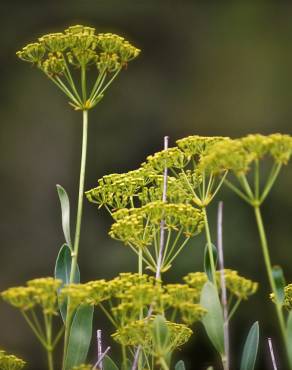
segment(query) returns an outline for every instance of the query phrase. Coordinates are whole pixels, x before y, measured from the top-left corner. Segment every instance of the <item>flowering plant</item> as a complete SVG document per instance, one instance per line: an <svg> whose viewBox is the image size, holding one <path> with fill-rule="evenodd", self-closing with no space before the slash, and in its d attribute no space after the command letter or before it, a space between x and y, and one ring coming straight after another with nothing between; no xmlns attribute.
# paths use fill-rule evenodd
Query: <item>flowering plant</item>
<svg viewBox="0 0 292 370"><path fill-rule="evenodd" d="M208 209L224 184L253 208L271 291L270 297L275 307L289 366L292 370L292 284L286 285L282 268L272 266L261 210L261 206L270 192L281 170L288 162L292 153L292 138L288 134L250 135L243 138L189 136L178 140L175 147L169 148L166 136L163 150L146 158L139 168L126 173L106 175L99 179L95 187L84 192L88 122L88 111L101 101L105 92L118 75L141 52L123 38L112 34L96 34L94 28L78 25L57 33L43 36L17 53L19 58L36 66L69 98L69 104L83 115L83 131L78 202L75 235L72 242L70 227L70 201L65 189L58 184L57 190L61 205L63 230L65 242L57 256L54 277L37 278L27 282L25 286L9 288L1 293L3 300L18 309L46 352L48 370L55 369L54 351L63 339L63 359L57 368L64 370L125 370L186 369L182 360L173 365L173 353L187 342L195 331L196 325L202 324L225 369L238 368L239 364L230 363L229 325L240 304L250 298L259 289L257 283L224 266L222 235L222 202L218 212L218 238L216 247L209 225ZM83 203L85 195L90 202L107 211L113 220L109 235L131 249L137 255L137 273L122 272L110 281L102 279L81 283L78 261ZM192 245L196 245L196 235L205 234L206 244L203 271L189 272L180 283L167 284L164 277L175 265L177 256ZM120 347L120 358L114 362L109 355L109 347L104 350L101 330L97 330L97 361L90 363L87 355L92 338L94 309L100 309L113 327L112 338ZM240 363L240 369L254 370L259 342L259 324L255 321L246 340ZM25 362L0 350L0 368L6 370L23 369ZM266 177L262 170L262 162L271 162L270 172Z"/></svg>

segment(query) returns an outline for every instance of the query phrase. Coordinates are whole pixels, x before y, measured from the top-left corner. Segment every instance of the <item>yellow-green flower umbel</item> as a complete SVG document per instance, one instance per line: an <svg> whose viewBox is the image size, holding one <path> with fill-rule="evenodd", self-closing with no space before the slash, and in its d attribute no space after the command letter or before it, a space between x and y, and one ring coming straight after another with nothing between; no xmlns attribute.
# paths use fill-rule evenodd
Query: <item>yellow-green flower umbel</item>
<svg viewBox="0 0 292 370"><path fill-rule="evenodd" d="M20 370L24 367L26 363L21 359L17 358L16 356L7 354L5 351L1 350L0 351L0 369L3 370Z"/></svg>
<svg viewBox="0 0 292 370"><path fill-rule="evenodd" d="M39 38L37 42L31 43L22 48L17 54L19 58L36 66L69 97L71 105L78 110L88 110L94 107L102 98L105 91L121 71L127 67L129 61L139 56L140 50L135 47L122 37L109 33L104 33L96 34L94 28L80 25L68 27L63 33L54 33L45 35ZM93 71L94 79L92 84L88 80L88 71ZM76 73L80 76L76 82ZM81 85L81 92L77 87Z"/></svg>

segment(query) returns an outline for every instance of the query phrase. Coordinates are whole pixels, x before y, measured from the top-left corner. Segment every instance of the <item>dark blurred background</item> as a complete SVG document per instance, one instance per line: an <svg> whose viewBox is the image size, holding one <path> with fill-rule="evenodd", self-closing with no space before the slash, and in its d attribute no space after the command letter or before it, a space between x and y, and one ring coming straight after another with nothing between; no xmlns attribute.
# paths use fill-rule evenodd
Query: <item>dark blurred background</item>
<svg viewBox="0 0 292 370"><path fill-rule="evenodd" d="M169 135L172 144L179 138L192 134L240 136L249 133L291 132L292 112L292 3L275 1L213 1L111 0L68 0L18 1L1 1L0 44L0 240L0 290L23 283L30 278L52 275L55 259L63 240L59 205L55 185L62 184L70 194L74 216L78 185L81 137L81 113L73 112L66 99L40 72L16 59L15 52L27 43L46 33L60 31L68 26L80 23L96 27L98 32L113 32L123 35L141 49L142 53L116 81L96 109L90 113L89 141L86 189L93 187L99 177L109 173L133 170L150 154L161 149L164 135ZM254 221L252 211L235 196L224 191L216 198L224 200L224 241L226 266L237 270L242 274L260 282L259 294L243 303L231 327L233 369L237 369L243 343L253 321L259 320L261 327L261 351L257 369L270 369L267 338L272 336L280 369L285 369L283 351L276 323L275 311L267 296L269 291ZM111 222L105 212L85 202L81 242L80 264L83 281L98 278L111 278L122 271L136 271L136 261L130 250L106 236ZM287 166L265 205L264 213L271 249L272 261L284 268L287 281L292 281L291 225L292 211L291 183L292 167ZM29 369L42 370L45 362L38 343L16 310L0 302L0 346L26 359L30 364ZM193 341L177 355L185 360L189 370L204 369L217 359L207 342L202 329L198 326ZM197 238L177 261L174 268L165 278L169 281L181 281L181 277L188 272L202 270L204 238ZM211 211L212 231L215 239L216 201ZM95 329L105 326L103 318L96 316ZM108 345L111 341L109 331L103 334Z"/></svg>

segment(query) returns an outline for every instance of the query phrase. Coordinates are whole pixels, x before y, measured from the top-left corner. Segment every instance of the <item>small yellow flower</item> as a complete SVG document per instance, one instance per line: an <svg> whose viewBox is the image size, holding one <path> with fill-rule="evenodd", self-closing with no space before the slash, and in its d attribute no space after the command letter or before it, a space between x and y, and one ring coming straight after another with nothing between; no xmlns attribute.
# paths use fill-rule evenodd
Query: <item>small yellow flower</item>
<svg viewBox="0 0 292 370"><path fill-rule="evenodd" d="M130 346L134 346L141 345L146 352L154 353L155 351L153 329L153 324L155 316L147 319L139 320L132 322L117 330L112 336L114 340L121 344ZM169 341L170 345L169 352L170 352L186 343L189 339L192 334L192 330L185 325L166 321L166 324L169 331Z"/></svg>
<svg viewBox="0 0 292 370"><path fill-rule="evenodd" d="M13 355L8 355L5 351L1 350L0 351L0 369L3 370L21 370L26 364L26 362L21 359L20 359Z"/></svg>
<svg viewBox="0 0 292 370"><path fill-rule="evenodd" d="M230 293L235 295L237 298L246 300L251 295L255 294L258 288L258 283L246 278L239 275L237 271L232 270L228 269L224 269L224 275L225 279L226 287ZM208 281L206 273L200 272L195 273L190 273L184 277L184 281L191 287L197 290L199 295L204 285ZM219 285L221 284L221 278L220 271L216 271L216 278Z"/></svg>
<svg viewBox="0 0 292 370"><path fill-rule="evenodd" d="M71 369L74 370L92 370L93 368L93 366L89 364L80 364L82 365L75 366Z"/></svg>

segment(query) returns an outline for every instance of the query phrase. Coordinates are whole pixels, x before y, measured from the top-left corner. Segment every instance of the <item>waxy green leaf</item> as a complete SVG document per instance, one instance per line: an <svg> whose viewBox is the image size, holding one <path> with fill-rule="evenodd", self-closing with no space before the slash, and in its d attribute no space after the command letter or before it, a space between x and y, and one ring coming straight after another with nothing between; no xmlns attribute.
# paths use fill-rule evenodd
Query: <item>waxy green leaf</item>
<svg viewBox="0 0 292 370"><path fill-rule="evenodd" d="M92 324L94 308L91 306L85 305L87 306L81 306L77 309L72 322L69 338L67 351L65 363L65 370L71 370L75 366L85 363L89 348L91 340L92 334Z"/></svg>
<svg viewBox="0 0 292 370"><path fill-rule="evenodd" d="M258 322L255 322L252 326L248 334L244 347L241 361L240 370L253 370L255 365L258 350L259 338L259 326Z"/></svg>
<svg viewBox="0 0 292 370"><path fill-rule="evenodd" d="M103 370L119 370L119 369L112 359L108 356L106 355L103 360Z"/></svg>
<svg viewBox="0 0 292 370"><path fill-rule="evenodd" d="M63 286L70 283L70 275L72 260L71 251L70 247L65 243L60 249L57 258L55 268L55 279L61 279L63 283L58 291L59 292ZM67 298L61 302L59 300L59 308L63 321L65 322L67 310ZM74 280L72 281L75 283L80 283L80 272L77 264L77 267Z"/></svg>
<svg viewBox="0 0 292 370"><path fill-rule="evenodd" d="M62 186L58 185L56 185L58 194L60 200L62 217L62 225L63 231L65 238L66 243L71 247L72 247L70 231L70 205L69 198L65 190Z"/></svg>
<svg viewBox="0 0 292 370"><path fill-rule="evenodd" d="M285 296L284 288L286 284L282 268L279 266L274 266L272 269L272 273L276 288L276 293L277 297L275 297L277 301L279 304L283 304Z"/></svg>
<svg viewBox="0 0 292 370"><path fill-rule="evenodd" d="M169 331L166 322L165 318L161 315L157 315L153 322L153 337L155 348L160 352L168 348L169 340Z"/></svg>
<svg viewBox="0 0 292 370"><path fill-rule="evenodd" d="M215 287L211 282L207 282L204 286L201 294L200 303L207 311L202 320L204 326L208 336L210 340L218 352L222 355L224 354L224 333L223 328L224 322L222 308L219 299L217 291Z"/></svg>
<svg viewBox="0 0 292 370"><path fill-rule="evenodd" d="M186 370L184 362L181 360L177 362L175 366L175 370Z"/></svg>

